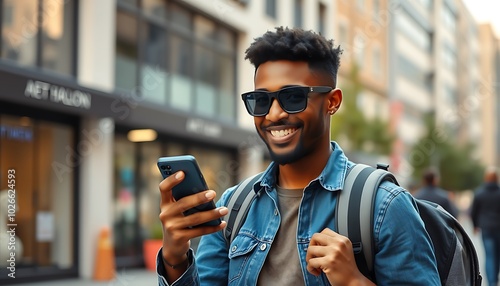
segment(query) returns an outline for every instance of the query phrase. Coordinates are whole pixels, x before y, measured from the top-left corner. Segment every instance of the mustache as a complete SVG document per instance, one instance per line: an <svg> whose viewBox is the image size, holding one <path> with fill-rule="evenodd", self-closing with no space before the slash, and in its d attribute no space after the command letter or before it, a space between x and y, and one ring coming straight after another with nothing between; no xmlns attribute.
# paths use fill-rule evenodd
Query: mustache
<svg viewBox="0 0 500 286"><path fill-rule="evenodd" d="M299 127L303 125L299 122L293 123L288 120L279 120L281 121L274 122L267 124L263 124L259 127L261 127L261 129L266 129L272 127L288 126L290 126Z"/></svg>

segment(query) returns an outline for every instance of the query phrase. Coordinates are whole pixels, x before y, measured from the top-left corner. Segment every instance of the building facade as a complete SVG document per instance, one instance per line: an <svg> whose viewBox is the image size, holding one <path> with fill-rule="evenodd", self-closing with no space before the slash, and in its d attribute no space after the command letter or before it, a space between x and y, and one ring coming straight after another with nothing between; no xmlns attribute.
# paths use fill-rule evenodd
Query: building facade
<svg viewBox="0 0 500 286"><path fill-rule="evenodd" d="M397 127L395 147L391 164L402 178L411 178L412 166L416 164L422 156L429 156L438 163L439 158L431 155L429 150L418 150L412 152L411 148L426 132L424 117L430 114L434 116L435 123L441 134L458 143L474 142L481 131L480 117L481 111L478 104L475 108L468 105L481 80L481 72L479 68L479 57L482 47L477 29L477 24L461 0L433 0L403 1L393 0L389 6L392 7L392 20L389 26L390 69L389 82L389 89L392 111L392 119ZM485 152L478 146L478 157L480 152Z"/></svg>
<svg viewBox="0 0 500 286"><path fill-rule="evenodd" d="M144 266L142 242L151 237L158 226L159 201L158 186L161 176L155 165L159 156L195 154L209 186L219 194L245 176L262 170L268 161L265 150L254 130L252 118L247 114L237 94L253 89L253 67L244 59L244 52L254 38L277 26L299 26L320 31L331 38L335 27L331 15L335 15L332 1L294 1L293 5L280 1L226 1L122 0L110 1L88 0L55 0L27 1L2 0L0 4L2 37L0 42L0 173L2 194L15 194L16 212L6 214L5 219L15 218L2 226L14 227L16 245L13 262L1 257L0 281L2 285L78 276L89 278L93 276L99 233L104 227L111 230L117 268Z"/></svg>
<svg viewBox="0 0 500 286"><path fill-rule="evenodd" d="M483 163L489 166L500 166L500 133L498 125L500 118L500 46L499 39L496 37L491 24L481 24L479 28L479 35L481 44L480 65L481 73L482 77L475 90L473 103L477 103L481 112L481 137L485 138L480 142L482 151L481 156Z"/></svg>

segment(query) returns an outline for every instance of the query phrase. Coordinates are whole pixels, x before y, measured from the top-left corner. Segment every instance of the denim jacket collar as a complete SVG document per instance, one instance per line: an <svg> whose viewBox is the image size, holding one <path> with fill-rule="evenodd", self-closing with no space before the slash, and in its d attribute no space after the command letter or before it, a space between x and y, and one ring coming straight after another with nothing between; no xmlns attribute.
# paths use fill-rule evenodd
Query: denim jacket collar
<svg viewBox="0 0 500 286"><path fill-rule="evenodd" d="M350 168L348 159L339 145L334 141L331 142L332 151L325 167L319 176L311 182L319 181L320 185L326 190L331 191L341 190L343 187L348 168ZM258 193L263 188L264 188L271 192L276 184L276 176L278 165L273 161L262 174L260 179L253 186L255 192Z"/></svg>

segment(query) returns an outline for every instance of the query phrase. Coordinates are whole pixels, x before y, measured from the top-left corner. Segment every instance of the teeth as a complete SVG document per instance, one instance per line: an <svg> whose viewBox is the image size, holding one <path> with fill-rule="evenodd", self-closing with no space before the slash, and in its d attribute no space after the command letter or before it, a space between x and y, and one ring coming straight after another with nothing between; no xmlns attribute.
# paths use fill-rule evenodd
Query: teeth
<svg viewBox="0 0 500 286"><path fill-rule="evenodd" d="M271 130L270 132L273 137L283 137L288 135L294 132L294 129L287 129L283 130Z"/></svg>

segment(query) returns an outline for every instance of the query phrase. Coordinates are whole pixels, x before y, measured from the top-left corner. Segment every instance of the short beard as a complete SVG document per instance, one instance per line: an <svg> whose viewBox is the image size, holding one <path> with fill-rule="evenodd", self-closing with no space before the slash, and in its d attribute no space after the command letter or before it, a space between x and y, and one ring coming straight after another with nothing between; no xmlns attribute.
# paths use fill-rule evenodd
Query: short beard
<svg viewBox="0 0 500 286"><path fill-rule="evenodd" d="M296 162L311 153L312 151L305 148L302 138L299 140L298 144L294 150L288 153L284 154L276 154L269 145L264 139L259 132L257 132L263 141L266 145L270 154L271 160L280 165L285 165Z"/></svg>

